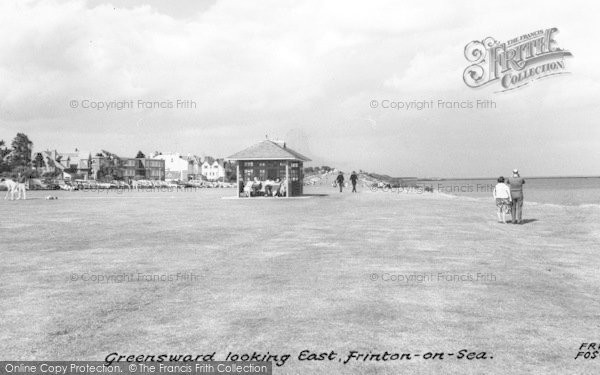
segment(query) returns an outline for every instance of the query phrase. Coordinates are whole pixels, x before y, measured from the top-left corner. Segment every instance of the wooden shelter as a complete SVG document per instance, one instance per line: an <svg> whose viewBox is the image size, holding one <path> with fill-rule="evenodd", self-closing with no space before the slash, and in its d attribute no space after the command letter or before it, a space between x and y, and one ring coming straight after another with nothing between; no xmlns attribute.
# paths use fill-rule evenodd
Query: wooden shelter
<svg viewBox="0 0 600 375"><path fill-rule="evenodd" d="M265 140L246 149L229 156L226 160L237 162L236 176L237 184L237 193L239 198L241 191L240 180L245 181L256 178L261 181L280 179L282 181L287 181L286 192L286 197L303 195L303 162L312 161L303 155L291 149L283 142Z"/></svg>

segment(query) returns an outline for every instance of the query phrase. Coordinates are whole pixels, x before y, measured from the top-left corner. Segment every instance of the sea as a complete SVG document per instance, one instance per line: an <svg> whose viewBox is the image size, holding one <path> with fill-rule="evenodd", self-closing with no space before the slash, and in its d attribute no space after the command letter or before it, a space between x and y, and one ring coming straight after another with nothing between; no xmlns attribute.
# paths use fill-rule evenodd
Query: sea
<svg viewBox="0 0 600 375"><path fill-rule="evenodd" d="M600 207L600 177L523 177L526 181L523 187L525 203L551 204L566 206L595 206ZM428 187L435 192L451 195L483 199L491 198L496 179L490 178L483 178L479 179L454 179L432 180L416 180L417 186Z"/></svg>

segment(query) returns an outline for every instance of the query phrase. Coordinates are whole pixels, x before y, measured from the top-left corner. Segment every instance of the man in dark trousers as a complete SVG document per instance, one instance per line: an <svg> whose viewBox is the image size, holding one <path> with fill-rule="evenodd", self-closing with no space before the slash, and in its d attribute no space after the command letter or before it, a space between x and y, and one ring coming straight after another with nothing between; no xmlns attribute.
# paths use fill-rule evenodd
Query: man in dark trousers
<svg viewBox="0 0 600 375"><path fill-rule="evenodd" d="M25 172L20 172L18 173L17 182L17 200L22 199L22 200L26 200L26 184L28 184L29 180L27 171L23 171Z"/></svg>
<svg viewBox="0 0 600 375"><path fill-rule="evenodd" d="M342 192L344 181L344 177L342 172L340 171L337 177L336 178L336 182L339 187L340 191L340 193Z"/></svg>
<svg viewBox="0 0 600 375"><path fill-rule="evenodd" d="M355 171L353 171L350 177L350 180L352 184L352 192L355 193L357 192L356 187L357 182L358 180L358 176Z"/></svg>
<svg viewBox="0 0 600 375"><path fill-rule="evenodd" d="M513 224L522 224L522 216L523 198L524 200L523 191L523 184L525 184L525 180L521 177L520 177L518 169L514 169L512 177L509 178L507 182L510 187L510 191L512 198L511 215Z"/></svg>

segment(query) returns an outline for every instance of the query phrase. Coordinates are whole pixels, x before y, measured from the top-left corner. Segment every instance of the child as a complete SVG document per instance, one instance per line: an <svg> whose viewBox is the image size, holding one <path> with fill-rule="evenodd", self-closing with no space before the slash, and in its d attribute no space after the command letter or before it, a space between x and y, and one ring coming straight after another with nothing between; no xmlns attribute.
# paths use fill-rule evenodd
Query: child
<svg viewBox="0 0 600 375"><path fill-rule="evenodd" d="M505 183L505 178L501 176L497 179L498 183L495 187L493 191L493 196L496 202L497 210L498 222L506 223L506 213L509 212L512 200L510 189Z"/></svg>

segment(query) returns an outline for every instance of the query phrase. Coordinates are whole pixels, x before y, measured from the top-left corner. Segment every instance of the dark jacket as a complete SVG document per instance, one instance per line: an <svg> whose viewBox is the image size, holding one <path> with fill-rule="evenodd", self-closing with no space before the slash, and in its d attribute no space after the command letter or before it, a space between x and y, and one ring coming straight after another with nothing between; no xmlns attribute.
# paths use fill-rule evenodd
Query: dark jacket
<svg viewBox="0 0 600 375"><path fill-rule="evenodd" d="M523 184L525 184L525 180L522 177L518 176L513 176L508 179L507 182L508 183L510 187L511 195L516 198L520 198L523 197Z"/></svg>

